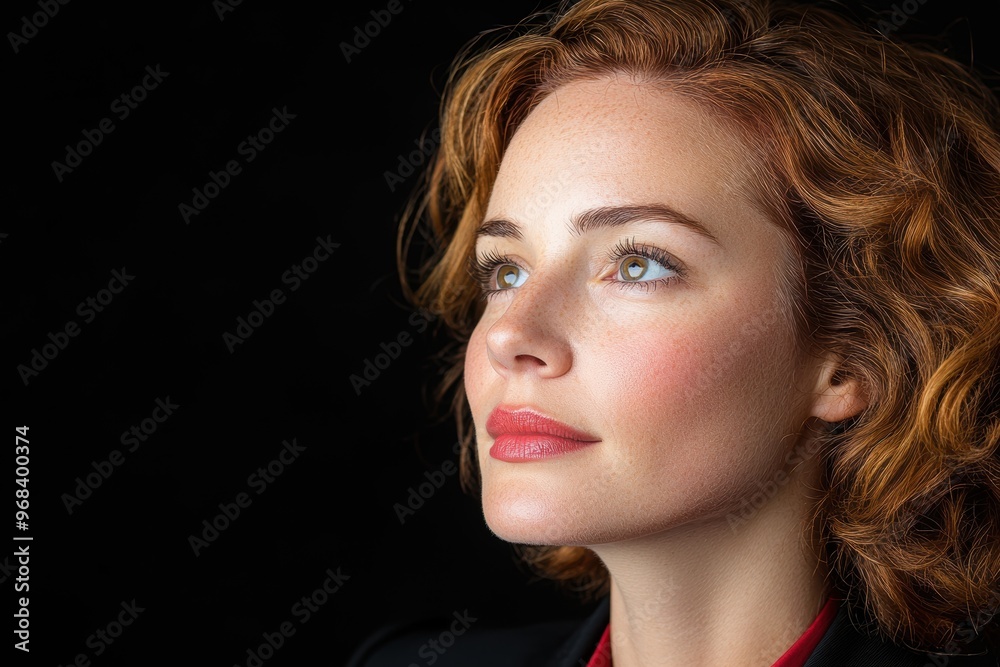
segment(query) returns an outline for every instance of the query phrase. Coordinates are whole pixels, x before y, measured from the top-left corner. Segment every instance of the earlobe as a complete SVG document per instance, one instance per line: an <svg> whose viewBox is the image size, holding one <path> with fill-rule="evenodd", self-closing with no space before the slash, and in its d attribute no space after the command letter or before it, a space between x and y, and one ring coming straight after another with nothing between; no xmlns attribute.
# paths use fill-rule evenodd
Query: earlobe
<svg viewBox="0 0 1000 667"><path fill-rule="evenodd" d="M812 415L824 421L834 423L856 416L866 408L869 402L867 394L861 381L843 371L841 358L831 355L822 364L815 389Z"/></svg>

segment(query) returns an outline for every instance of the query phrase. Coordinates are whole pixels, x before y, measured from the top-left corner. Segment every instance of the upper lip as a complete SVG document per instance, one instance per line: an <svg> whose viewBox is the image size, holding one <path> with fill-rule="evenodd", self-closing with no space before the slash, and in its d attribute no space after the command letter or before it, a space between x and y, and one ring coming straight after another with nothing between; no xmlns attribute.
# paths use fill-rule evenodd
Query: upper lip
<svg viewBox="0 0 1000 667"><path fill-rule="evenodd" d="M601 439L574 428L529 407L513 408L498 406L490 414L486 423L486 430L493 439L502 434L526 434L547 435L585 442L597 442Z"/></svg>

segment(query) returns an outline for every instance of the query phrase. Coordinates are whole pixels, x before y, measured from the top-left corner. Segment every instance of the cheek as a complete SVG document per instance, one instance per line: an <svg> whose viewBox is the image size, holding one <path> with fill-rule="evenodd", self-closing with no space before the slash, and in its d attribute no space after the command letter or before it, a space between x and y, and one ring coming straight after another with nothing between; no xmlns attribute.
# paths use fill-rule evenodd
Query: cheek
<svg viewBox="0 0 1000 667"><path fill-rule="evenodd" d="M779 454L778 445L789 423L790 368L781 327L745 327L754 318L743 312L731 312L702 320L657 328L629 337L608 336L592 359L593 366L584 372L594 392L589 408L615 446L615 467L624 466L639 480L656 488L672 488L681 496L711 504L740 493L749 479L766 472Z"/></svg>
<svg viewBox="0 0 1000 667"><path fill-rule="evenodd" d="M483 502L488 524L499 535L511 541L557 543L596 543L646 534L707 517L723 517L758 489L757 480L767 480L780 461L780 444L789 424L790 378L789 335L777 318L763 319L745 296L743 303L728 302L686 310L687 315L594 311L602 316L574 319L575 327L566 334L573 347L572 372L545 385L539 395L585 429L598 433L605 443L576 460L529 468L498 465L482 449L478 453L484 482ZM493 369L486 354L485 327L477 327L471 336L465 362L466 391L479 427L493 404L502 398L506 383Z"/></svg>
<svg viewBox="0 0 1000 667"><path fill-rule="evenodd" d="M622 406L632 406L635 412L647 413L653 422L657 414L665 412L693 412L710 409L724 387L738 381L748 366L746 357L735 355L722 356L726 343L720 340L715 329L706 327L700 329L679 327L675 335L667 336L653 334L633 339L629 345L617 344L607 357L614 362L606 364L615 384L611 390L620 397ZM754 355L754 350L744 349L743 355Z"/></svg>
<svg viewBox="0 0 1000 667"><path fill-rule="evenodd" d="M589 363L581 357L580 364L593 364L593 368L585 373L588 386L593 388L594 395L590 403L602 426L614 430L608 436L623 444L662 441L667 432L681 433L689 423L713 406L691 400L691 388L698 384L714 355L714 347L705 343L706 337L696 330L687 329L670 335L655 331L635 335L607 337Z"/></svg>
<svg viewBox="0 0 1000 667"><path fill-rule="evenodd" d="M703 310L701 316L683 321L665 321L632 333L607 337L600 354L608 395L618 396L617 404L647 421L657 422L656 414L712 414L721 419L735 418L750 419L755 406L787 394L794 371L792 356L794 342L777 308L747 308L710 311Z"/></svg>

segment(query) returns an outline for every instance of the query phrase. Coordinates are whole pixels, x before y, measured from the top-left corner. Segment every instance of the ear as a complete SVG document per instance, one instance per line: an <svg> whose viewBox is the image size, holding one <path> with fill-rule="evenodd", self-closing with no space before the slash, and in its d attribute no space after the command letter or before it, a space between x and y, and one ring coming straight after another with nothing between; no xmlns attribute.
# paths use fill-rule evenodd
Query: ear
<svg viewBox="0 0 1000 667"><path fill-rule="evenodd" d="M811 415L826 422L835 423L859 414L869 403L868 397L861 382L856 378L847 375L842 368L843 360L837 355L829 353L820 362L813 392Z"/></svg>

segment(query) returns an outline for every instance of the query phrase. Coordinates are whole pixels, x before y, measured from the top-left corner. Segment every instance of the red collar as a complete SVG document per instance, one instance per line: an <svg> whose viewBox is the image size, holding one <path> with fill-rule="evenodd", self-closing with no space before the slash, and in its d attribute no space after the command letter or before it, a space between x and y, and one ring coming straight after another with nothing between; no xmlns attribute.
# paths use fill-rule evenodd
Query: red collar
<svg viewBox="0 0 1000 667"><path fill-rule="evenodd" d="M812 623L771 667L803 667L805 663L826 632L837 613L839 601L835 597L830 597ZM586 667L613 667L611 662L610 622L606 627L593 654Z"/></svg>

